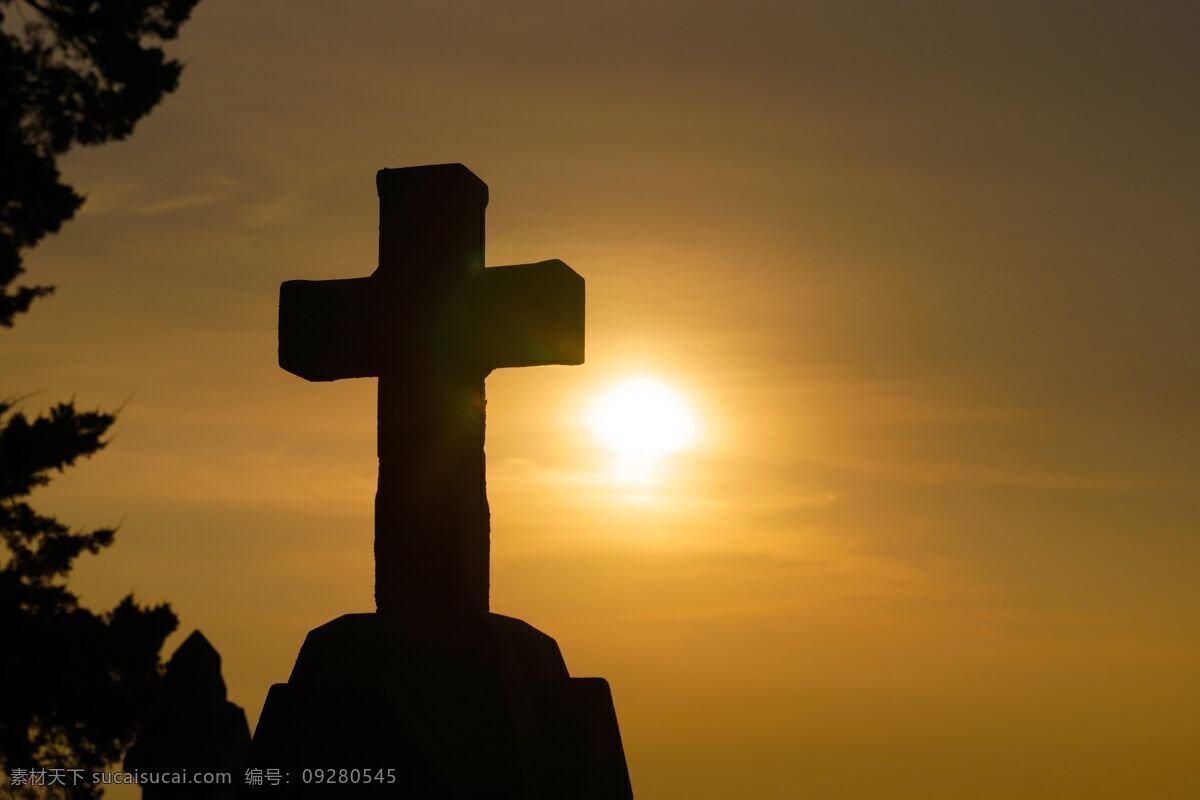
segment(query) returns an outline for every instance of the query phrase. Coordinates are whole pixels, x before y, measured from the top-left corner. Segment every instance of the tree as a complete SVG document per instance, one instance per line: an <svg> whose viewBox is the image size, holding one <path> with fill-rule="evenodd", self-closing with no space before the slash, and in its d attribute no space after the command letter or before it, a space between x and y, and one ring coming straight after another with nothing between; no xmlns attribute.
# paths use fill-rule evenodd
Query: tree
<svg viewBox="0 0 1200 800"><path fill-rule="evenodd" d="M75 145L94 145L129 136L136 122L177 86L182 64L166 58L159 43L175 38L197 0L0 0L0 161L0 325L11 326L16 315L27 310L32 301L53 291L51 286L10 286L24 272L21 253L74 216L84 199L61 180L55 160Z"/></svg>
<svg viewBox="0 0 1200 800"><path fill-rule="evenodd" d="M0 648L0 767L8 771L46 766L97 771L119 759L130 743L161 673L160 649L177 622L167 604L145 608L128 595L112 610L98 614L82 607L65 583L75 559L85 552L94 554L113 543L114 528L78 532L30 507L29 495L59 472L102 449L115 415L99 411L81 412L70 401L30 420L9 401L0 401L0 628L7 641ZM62 226L80 207L84 199L61 180L55 160L75 145L94 145L128 136L136 123L177 86L182 65L166 57L159 45L175 37L198 0L0 0L0 326L11 327L15 318L53 287L13 284L23 273L22 252ZM61 792L66 796L100 796L100 788L76 784Z"/></svg>
<svg viewBox="0 0 1200 800"><path fill-rule="evenodd" d="M112 414L77 411L72 404L59 404L48 413L31 421L0 401L0 535L10 554L0 571L0 628L8 642L0 652L0 760L9 770L49 767L95 771L119 759L135 734L159 677L161 646L177 624L169 606L141 607L128 595L112 610L99 615L79 606L78 598L62 583L76 558L84 552L96 553L112 543L115 531L110 528L75 533L56 519L35 512L26 500L32 490L49 482L51 471L61 471L104 447L103 436L115 419ZM73 786L73 795L100 794L95 787Z"/></svg>

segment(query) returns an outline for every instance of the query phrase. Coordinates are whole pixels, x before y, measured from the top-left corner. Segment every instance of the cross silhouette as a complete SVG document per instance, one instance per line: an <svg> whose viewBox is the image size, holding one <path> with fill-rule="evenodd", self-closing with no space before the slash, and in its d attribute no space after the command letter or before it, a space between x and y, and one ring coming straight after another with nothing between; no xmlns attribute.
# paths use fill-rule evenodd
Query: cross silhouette
<svg viewBox="0 0 1200 800"><path fill-rule="evenodd" d="M486 496L484 446L485 378L493 368L584 363L584 280L563 262L557 261L484 269L484 213L488 199L487 185L460 163L382 170L377 173L380 215L378 268L367 278L318 281L292 280L280 285L279 362L282 368L311 382L361 377L378 377L378 485L375 508L375 596L378 611L487 611L489 584L489 513Z"/></svg>

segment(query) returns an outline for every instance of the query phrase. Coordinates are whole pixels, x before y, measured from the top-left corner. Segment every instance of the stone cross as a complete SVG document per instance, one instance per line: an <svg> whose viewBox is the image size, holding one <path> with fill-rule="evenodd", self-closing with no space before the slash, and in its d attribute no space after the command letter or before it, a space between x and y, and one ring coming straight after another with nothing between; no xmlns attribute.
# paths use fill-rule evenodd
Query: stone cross
<svg viewBox="0 0 1200 800"><path fill-rule="evenodd" d="M283 282L280 292L279 359L280 367L311 382L361 377L378 377L378 484L375 509L375 595L378 611L487 611L489 586L489 513L485 489L484 428L484 379L493 368L580 363L584 360L584 280L561 260L484 269L484 213L488 198L488 187L461 163L379 170L376 181L380 202L378 267L370 277L340 280Z"/></svg>

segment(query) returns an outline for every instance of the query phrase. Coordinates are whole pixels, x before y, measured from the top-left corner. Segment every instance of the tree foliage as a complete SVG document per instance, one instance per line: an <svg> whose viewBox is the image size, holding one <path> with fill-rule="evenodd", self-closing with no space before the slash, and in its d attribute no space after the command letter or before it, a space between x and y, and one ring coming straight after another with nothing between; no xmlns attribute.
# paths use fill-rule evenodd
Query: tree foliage
<svg viewBox="0 0 1200 800"><path fill-rule="evenodd" d="M74 145L93 145L128 136L138 121L178 84L182 65L166 57L160 43L174 38L198 0L0 0L0 326L11 326L16 315L27 310L32 301L53 291L45 285L12 286L23 272L22 252L74 216L84 199L61 180L56 161Z"/></svg>
<svg viewBox="0 0 1200 800"><path fill-rule="evenodd" d="M50 482L51 475L104 448L104 435L116 418L110 413L77 411L72 404L60 404L33 420L13 410L11 402L0 402L0 538L9 553L0 566L0 629L8 642L0 651L0 760L8 769L48 767L97 771L119 759L134 735L159 678L161 646L177 624L169 606L141 607L128 595L113 609L100 615L82 607L64 582L76 558L85 552L96 553L113 542L114 528L75 532L56 519L36 512L28 503L31 491ZM76 797L99 789L74 785L72 793Z"/></svg>
<svg viewBox="0 0 1200 800"><path fill-rule="evenodd" d="M55 475L103 448L115 415L98 411L82 412L65 402L30 420L8 400L0 403L0 636L0 770L51 768L99 771L117 761L130 744L161 675L161 645L177 624L168 605L140 606L128 595L109 611L96 613L83 607L65 582L76 559L85 552L94 554L113 543L115 528L77 531L30 506L30 495ZM160 44L175 37L198 0L0 0L0 326L10 327L16 317L53 287L14 285L23 272L22 253L72 217L84 199L60 179L56 159L75 145L93 145L124 137L178 83L181 65L165 56ZM0 794L52 797L56 790L9 787L0 771ZM79 784L58 791L62 797L99 797L100 787Z"/></svg>

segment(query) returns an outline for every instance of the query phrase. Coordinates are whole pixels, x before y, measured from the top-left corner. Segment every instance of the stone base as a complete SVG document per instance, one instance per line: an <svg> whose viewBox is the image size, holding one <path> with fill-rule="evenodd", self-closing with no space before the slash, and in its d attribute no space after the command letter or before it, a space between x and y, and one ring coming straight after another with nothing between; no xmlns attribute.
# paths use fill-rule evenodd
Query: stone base
<svg viewBox="0 0 1200 800"><path fill-rule="evenodd" d="M264 772L264 786L248 786L244 796L300 797L487 798L622 800L633 797L611 694L603 678L570 678L556 641L523 622L496 614L478 613L419 618L381 614L346 615L311 631L302 647L288 683L271 687L251 745L250 766ZM279 786L272 786L269 770L279 770Z"/></svg>

